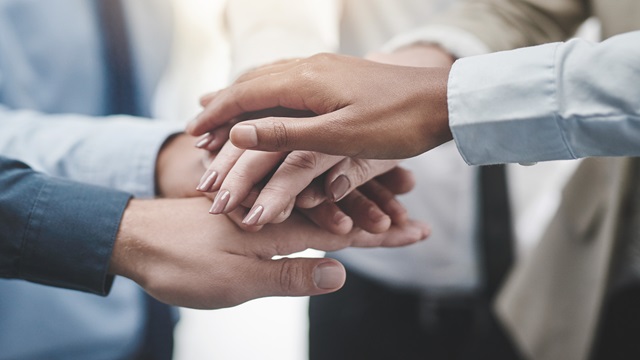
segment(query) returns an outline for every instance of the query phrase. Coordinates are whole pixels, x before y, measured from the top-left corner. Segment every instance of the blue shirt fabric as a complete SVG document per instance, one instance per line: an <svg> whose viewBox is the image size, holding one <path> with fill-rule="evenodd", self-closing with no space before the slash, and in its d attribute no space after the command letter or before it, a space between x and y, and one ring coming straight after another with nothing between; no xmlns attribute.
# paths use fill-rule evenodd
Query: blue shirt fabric
<svg viewBox="0 0 640 360"><path fill-rule="evenodd" d="M182 129L181 123L150 121L152 98L169 56L172 26L170 2L166 0L123 1L131 43L141 117L127 116L110 116L105 102L105 66L101 50L101 36L92 0L0 0L0 154L23 161L33 168L47 174L120 190L142 197L154 196L155 163L158 150L167 138ZM19 280L0 280L0 359L128 359L140 345L144 324L144 294L137 285L127 279L116 278L108 298L104 298L91 294L39 285ZM88 272L65 285L60 279L74 271L62 265L51 284L104 294L109 286L99 289L96 285L96 274ZM55 186L44 187L52 198L64 204L87 200L89 195L58 197ZM29 279L47 283L47 278L36 279L44 269L35 262L33 268L24 268ZM33 251L33 259L41 259L45 254ZM98 207L103 205L103 201L95 200ZM44 244L43 252L52 250ZM45 238L35 237L38 242Z"/></svg>

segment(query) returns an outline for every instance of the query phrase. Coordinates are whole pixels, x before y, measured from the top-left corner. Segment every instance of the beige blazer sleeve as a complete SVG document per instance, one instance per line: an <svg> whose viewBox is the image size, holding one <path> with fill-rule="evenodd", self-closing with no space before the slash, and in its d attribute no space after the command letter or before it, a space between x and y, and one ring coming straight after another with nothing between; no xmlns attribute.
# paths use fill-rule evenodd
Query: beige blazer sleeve
<svg viewBox="0 0 640 360"><path fill-rule="evenodd" d="M537 248L531 254L516 265L498 297L496 306L500 319L519 348L527 358L536 360L587 359L591 349L607 284L620 216L621 205L625 198L631 166L630 158L590 158L583 161L564 190L561 205Z"/></svg>
<svg viewBox="0 0 640 360"><path fill-rule="evenodd" d="M497 0L470 0L463 2L429 25L440 25L457 28L473 34L493 51L498 51L564 40L573 35L581 23L589 17L590 10L586 0L515 0L511 1Z"/></svg>

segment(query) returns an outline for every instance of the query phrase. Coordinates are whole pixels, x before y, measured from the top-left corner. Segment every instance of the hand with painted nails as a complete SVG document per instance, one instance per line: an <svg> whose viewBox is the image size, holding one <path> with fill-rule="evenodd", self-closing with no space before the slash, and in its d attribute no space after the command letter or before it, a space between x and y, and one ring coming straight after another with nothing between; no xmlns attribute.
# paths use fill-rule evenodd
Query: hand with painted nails
<svg viewBox="0 0 640 360"><path fill-rule="evenodd" d="M227 214L243 228L249 231L258 231L264 224L283 222L295 207L302 211L321 227L338 234L347 233L354 226L376 233L388 230L392 223L401 224L406 221L406 210L395 198L396 192L389 191L385 185L371 179L396 167L398 161L353 159L306 151L296 151L289 153L273 153L243 150L227 142L210 164L196 189L206 193L217 192L210 210L211 214ZM280 107L263 111L243 114L241 118L234 119L233 123L269 115L304 117L313 116L308 112L294 111ZM229 126L225 124L222 128L210 130L196 146L206 148L211 144L227 138ZM397 170L385 178L396 176L396 182L405 181L404 193L413 187L413 179L407 171ZM206 107L213 98L210 94L201 97L201 105ZM368 182L362 189L355 189ZM243 207L250 208L247 212Z"/></svg>
<svg viewBox="0 0 640 360"><path fill-rule="evenodd" d="M248 233L239 229L225 216L209 217L206 212L210 202L203 198L185 199L132 200L125 210L115 242L109 269L110 273L127 277L137 282L151 295L165 303L194 308L213 309L234 306L255 298L270 296L305 296L331 293L342 287L346 277L344 267L336 260L320 258L287 258L272 260L277 255L284 256L310 248L326 251L333 251L349 247L391 247L408 245L426 238L430 229L418 223L409 222L403 227L395 226L383 234L371 234L361 230L354 230L345 235L329 234L295 213L283 224L266 226L260 233Z"/></svg>
<svg viewBox="0 0 640 360"><path fill-rule="evenodd" d="M187 129L190 134L199 135L225 124L243 113L268 109L278 106L299 110L310 111L317 115L307 118L296 118L284 116L273 116L237 123L231 128L230 139L239 148L255 150L278 151L305 150L350 157L399 159L417 155L452 139L448 122L447 85L450 68L445 66L429 68L391 65L336 54L319 54L306 59L299 59L259 68L243 75L231 86L208 96L209 103Z"/></svg>

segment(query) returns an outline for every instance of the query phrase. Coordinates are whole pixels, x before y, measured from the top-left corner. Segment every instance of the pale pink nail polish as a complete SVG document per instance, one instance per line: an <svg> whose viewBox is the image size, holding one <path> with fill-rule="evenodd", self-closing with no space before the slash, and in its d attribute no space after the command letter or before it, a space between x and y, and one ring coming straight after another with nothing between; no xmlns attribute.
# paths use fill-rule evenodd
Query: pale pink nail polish
<svg viewBox="0 0 640 360"><path fill-rule="evenodd" d="M230 194L229 191L225 190L220 192L219 192L216 197L210 210L210 213L215 214L219 214L223 213L225 208L227 205L230 198Z"/></svg>
<svg viewBox="0 0 640 360"><path fill-rule="evenodd" d="M203 176L200 183L197 187L196 190L198 191L205 192L209 191L215 182L215 181L217 177L217 172L208 170Z"/></svg>
<svg viewBox="0 0 640 360"><path fill-rule="evenodd" d="M214 138L210 133L206 133L208 134L203 135L198 141L195 146L198 148L203 148L207 146Z"/></svg>
<svg viewBox="0 0 640 360"><path fill-rule="evenodd" d="M260 205L256 207L255 206L249 214L243 221L244 224L252 226L257 224L264 210L264 206Z"/></svg>

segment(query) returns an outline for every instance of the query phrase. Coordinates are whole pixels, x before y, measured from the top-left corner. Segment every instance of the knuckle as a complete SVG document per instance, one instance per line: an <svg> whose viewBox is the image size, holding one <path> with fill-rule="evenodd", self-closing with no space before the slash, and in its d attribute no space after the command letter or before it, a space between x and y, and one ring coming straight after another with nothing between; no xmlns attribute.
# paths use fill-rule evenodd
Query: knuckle
<svg viewBox="0 0 640 360"><path fill-rule="evenodd" d="M285 293L292 293L296 291L301 288L302 283L303 273L302 269L291 259L285 259L279 260L283 262L282 263L280 269L279 279L281 290Z"/></svg>
<svg viewBox="0 0 640 360"><path fill-rule="evenodd" d="M289 144L289 140L288 131L286 125L281 121L276 120L272 122L272 125L270 131L272 140L273 138L274 145L277 149L281 149L286 148Z"/></svg>
<svg viewBox="0 0 640 360"><path fill-rule="evenodd" d="M287 167L291 167L295 169L308 170L312 170L316 168L318 164L318 158L314 152L306 151L294 151L285 158L284 163Z"/></svg>
<svg viewBox="0 0 640 360"><path fill-rule="evenodd" d="M370 179L371 175L371 165L369 161L364 159L352 159L353 163L352 172L352 179L356 185L360 185L364 183Z"/></svg>

